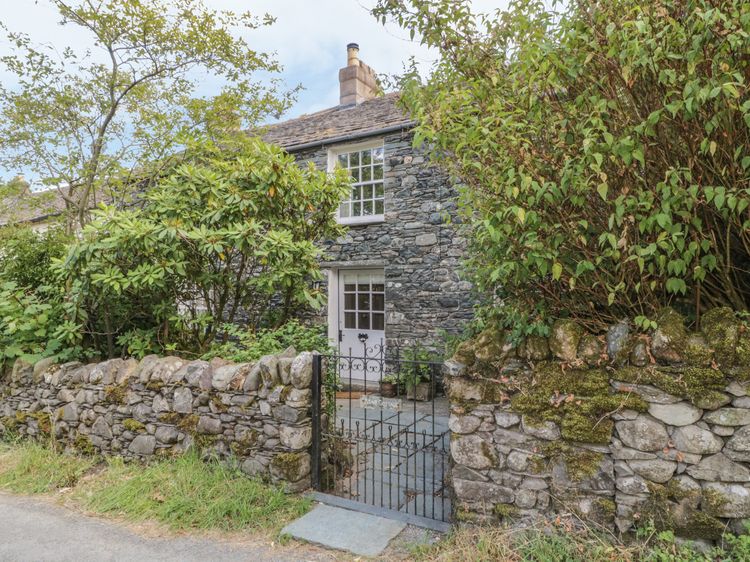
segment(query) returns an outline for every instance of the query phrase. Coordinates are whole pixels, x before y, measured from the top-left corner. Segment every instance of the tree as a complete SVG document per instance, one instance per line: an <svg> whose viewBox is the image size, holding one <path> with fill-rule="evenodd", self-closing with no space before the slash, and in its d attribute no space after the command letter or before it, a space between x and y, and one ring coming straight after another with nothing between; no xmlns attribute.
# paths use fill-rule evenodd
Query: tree
<svg viewBox="0 0 750 562"><path fill-rule="evenodd" d="M28 35L7 31L9 41L15 48L14 53L1 59L8 71L17 77L17 87L0 86L0 162L6 169L29 169L48 185L58 187L67 209L69 225L87 223L90 209L102 201L111 203L125 198L135 183L139 189L149 186L160 172L159 162L180 151L186 139L196 132L219 132L253 125L268 114L281 112L290 101L289 95L277 97L277 83L273 79L266 88L251 80L257 72L275 72L280 68L270 56L251 49L246 41L232 33L232 29L252 30L272 23L272 18L208 9L201 0L46 0L60 12L61 24L72 33L84 34L91 39L91 49L84 54L63 46L36 45ZM209 73L224 86L217 96L202 98L195 94L202 73Z"/></svg>
<svg viewBox="0 0 750 562"><path fill-rule="evenodd" d="M344 172L330 175L311 166L303 169L282 149L251 138L238 138L230 145L205 141L189 148L191 161L180 163L144 195L143 208L119 210L111 206L95 213L95 220L84 229L82 241L73 245L59 268L70 284L70 299L78 308L77 322L88 339L110 357L119 351L134 354L173 348L185 354L201 355L218 338L226 340L224 325L241 321L252 330L281 325L300 309L322 306L324 293L312 284L320 278L319 259L322 253L316 242L342 234L334 213L349 187L349 179Z"/></svg>
<svg viewBox="0 0 750 562"><path fill-rule="evenodd" d="M515 0L506 12L472 15L469 1L380 0L375 13L380 19L394 18L439 52L439 59L426 82L412 69L402 78L405 102L419 122L417 138L429 140L442 164L463 181L472 238L469 271L501 322L521 332L543 331L550 319L573 315L597 330L623 317L635 317L647 327L660 307L671 302L698 320L703 309L724 305L746 311L750 302L750 100L750 4L741 0L575 0L548 8L539 0Z"/></svg>

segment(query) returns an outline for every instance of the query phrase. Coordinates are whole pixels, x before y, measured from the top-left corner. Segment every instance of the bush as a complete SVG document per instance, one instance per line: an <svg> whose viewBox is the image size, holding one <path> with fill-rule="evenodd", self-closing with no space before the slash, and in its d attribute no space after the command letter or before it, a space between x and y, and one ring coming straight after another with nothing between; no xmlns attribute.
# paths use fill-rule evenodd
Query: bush
<svg viewBox="0 0 750 562"><path fill-rule="evenodd" d="M35 290L41 287L52 286L58 282L52 267L54 260L63 257L72 238L61 229L55 228L39 233L26 226L20 227L11 226L0 229L0 279L14 283L18 286Z"/></svg>
<svg viewBox="0 0 750 562"><path fill-rule="evenodd" d="M301 310L321 307L324 301L323 291L312 286L320 277L319 260L321 252L316 242L343 232L335 220L335 211L349 184L345 174L330 175L310 167L302 170L284 150L249 138L227 147L207 142L191 147L186 160L170 171L160 183L143 194L142 208L100 210L59 266L71 285L70 298L77 308L76 322L81 324L90 344L110 357L125 352L136 356L164 349L186 355L203 355L220 338L225 344L233 334L220 327L237 323L240 317L253 334L264 328L279 327Z"/></svg>
<svg viewBox="0 0 750 562"><path fill-rule="evenodd" d="M376 15L394 18L439 52L439 60L425 84L414 70L402 80L406 103L419 124L416 141L428 140L442 164L465 183L464 202L471 229L470 269L473 279L503 323L521 332L544 332L550 318L572 315L597 330L623 317L652 316L667 302L698 318L706 308L725 305L745 311L750 303L750 156L750 4L742 0L633 0L554 2L551 9L539 0L518 0L506 12L476 17L467 1L434 3L420 0L380 0Z"/></svg>
<svg viewBox="0 0 750 562"><path fill-rule="evenodd" d="M277 354L292 346L299 352L306 351L318 351L322 353L326 352L329 347L325 326L304 326L296 320L291 320L277 329L261 329L255 332L235 326L225 326L224 330L232 340L222 344L215 344L202 358L208 360L219 357L236 362L250 362L255 361L264 355Z"/></svg>

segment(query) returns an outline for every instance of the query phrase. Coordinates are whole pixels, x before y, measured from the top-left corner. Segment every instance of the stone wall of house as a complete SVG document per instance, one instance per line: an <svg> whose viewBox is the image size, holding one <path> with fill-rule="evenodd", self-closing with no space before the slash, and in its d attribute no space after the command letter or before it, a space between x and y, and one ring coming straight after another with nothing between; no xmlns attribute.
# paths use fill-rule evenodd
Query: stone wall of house
<svg viewBox="0 0 750 562"><path fill-rule="evenodd" d="M457 215L456 190L446 174L429 162L425 153L412 146L412 133L405 131L384 136L384 173L385 219L383 223L350 227L343 238L326 242L325 246L330 258L323 266L331 268L346 267L353 268L384 267L386 284L386 339L389 344L410 345L419 344L442 349L442 332L458 334L472 317L473 303L471 284L459 277L459 266L466 249L466 239L461 232L460 219ZM328 150L333 145L298 152L296 156L301 163L312 162L321 169L327 169Z"/></svg>
<svg viewBox="0 0 750 562"><path fill-rule="evenodd" d="M223 458L234 457L246 474L264 476L275 482L283 482L291 490L306 489L310 484L311 399L312 353L298 354L291 348L282 354L265 356L254 364L231 364L224 361L187 361L174 357L147 356L142 361L115 359L96 364L68 363L56 366L46 359L33 366L20 361L0 381L0 432L11 431L22 436L51 438L69 450L144 459L181 454L192 445Z"/></svg>
<svg viewBox="0 0 750 562"><path fill-rule="evenodd" d="M492 521L573 515L589 518L624 533L651 521L657 528L674 530L679 538L717 540L726 529L741 533L750 517L750 332L729 309L716 309L704 315L700 331L688 332L679 314L667 309L658 320L658 329L648 334L636 333L626 321L611 327L605 335L595 337L570 320L556 323L549 338L531 338L516 348L504 344L504 334L487 332L460 347L455 357L444 366L451 407L450 415L452 472L458 519Z"/></svg>

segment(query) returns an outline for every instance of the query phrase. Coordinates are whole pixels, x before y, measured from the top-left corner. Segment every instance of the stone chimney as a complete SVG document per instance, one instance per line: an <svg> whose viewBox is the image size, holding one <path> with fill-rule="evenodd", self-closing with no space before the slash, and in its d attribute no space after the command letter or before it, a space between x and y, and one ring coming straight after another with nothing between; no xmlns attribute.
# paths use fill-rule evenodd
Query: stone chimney
<svg viewBox="0 0 750 562"><path fill-rule="evenodd" d="M347 45L347 66L339 70L340 94L340 105L354 105L375 97L378 90L376 75L374 70L363 62L358 58L359 46L355 43L351 43Z"/></svg>

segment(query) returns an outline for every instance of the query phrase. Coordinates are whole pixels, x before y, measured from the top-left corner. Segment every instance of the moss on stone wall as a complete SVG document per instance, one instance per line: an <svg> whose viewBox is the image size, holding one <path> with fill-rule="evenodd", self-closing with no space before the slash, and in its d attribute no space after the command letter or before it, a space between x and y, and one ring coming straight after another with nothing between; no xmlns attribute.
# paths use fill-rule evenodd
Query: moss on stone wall
<svg viewBox="0 0 750 562"><path fill-rule="evenodd" d="M530 461L533 472L540 473L551 470L552 466L559 462L565 465L568 477L574 482L580 482L597 474L604 458L604 454L572 446L564 441L553 441L541 447L540 455Z"/></svg>
<svg viewBox="0 0 750 562"><path fill-rule="evenodd" d="M612 413L625 408L646 412L648 405L639 396L613 392L609 383L609 376L606 371L599 369L578 370L574 369L564 370L561 364L554 362L545 362L537 365L534 373L525 376L525 380L513 381L521 390L512 398L511 403L514 410L529 417L531 422L551 421L560 425L562 435L564 439L575 442L600 443L609 443L613 425L608 416Z"/></svg>
<svg viewBox="0 0 750 562"><path fill-rule="evenodd" d="M616 371L610 376L615 380L637 384L647 384L658 388L670 394L684 398L694 403L698 400L709 400L717 396L725 387L728 383L726 376L720 370L702 367L668 368L670 367L647 367L643 368L627 367Z"/></svg>
<svg viewBox="0 0 750 562"><path fill-rule="evenodd" d="M123 420L123 425L126 430L137 433L145 430L145 425L137 420L130 418Z"/></svg>
<svg viewBox="0 0 750 562"><path fill-rule="evenodd" d="M724 522L704 511L697 510L702 495L700 491L682 488L677 481L672 480L665 485L650 483L649 488L650 495L640 509L640 521L651 522L658 531L672 531L679 536L690 539L719 540L726 530ZM703 503L709 501L703 496Z"/></svg>
<svg viewBox="0 0 750 562"><path fill-rule="evenodd" d="M104 388L105 395L104 402L110 404L127 404L127 383L119 385L109 385Z"/></svg>

